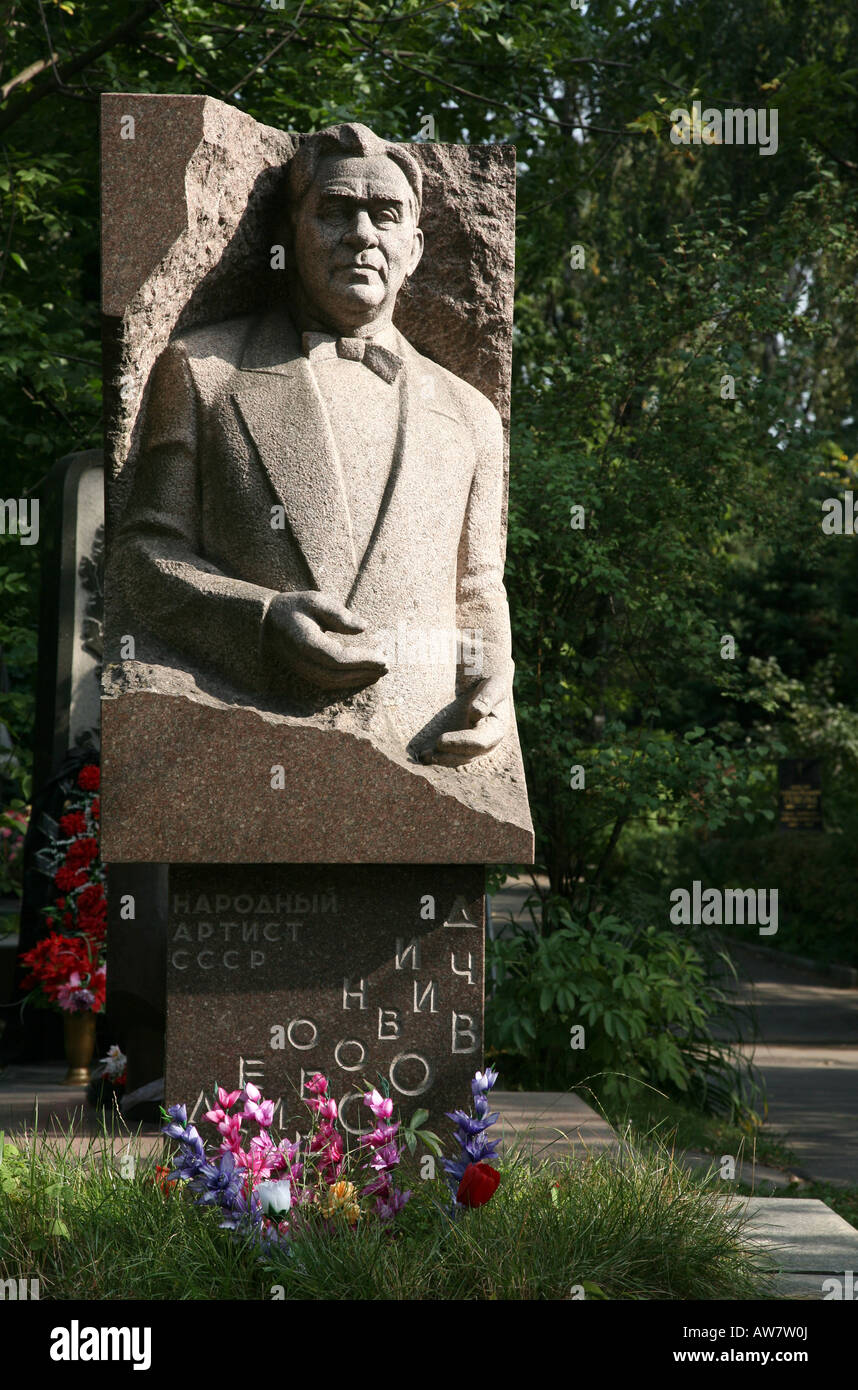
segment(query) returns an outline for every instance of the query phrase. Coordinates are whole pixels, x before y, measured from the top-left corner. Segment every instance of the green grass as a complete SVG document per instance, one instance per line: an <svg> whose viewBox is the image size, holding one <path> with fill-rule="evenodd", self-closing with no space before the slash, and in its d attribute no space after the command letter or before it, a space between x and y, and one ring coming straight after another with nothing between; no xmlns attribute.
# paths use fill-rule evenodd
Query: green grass
<svg viewBox="0 0 858 1390"><path fill-rule="evenodd" d="M616 1131L623 1132L630 1126L633 1137L641 1144L651 1136L670 1149L695 1150L719 1157L724 1154L743 1155L747 1160L781 1169L788 1169L797 1163L796 1157L780 1138L750 1117L742 1124L723 1116L701 1113L690 1106L672 1099L653 1088L641 1088L639 1096L621 1108L603 1112ZM595 1103L592 1094L588 1092L581 1095L591 1104Z"/></svg>
<svg viewBox="0 0 858 1390"><path fill-rule="evenodd" d="M670 1151L694 1150L708 1154L717 1159L726 1153L788 1172L801 1166L795 1154L778 1135L752 1123L742 1126L721 1117L702 1114L650 1089L621 1112L606 1116L621 1134L628 1130L637 1146L645 1146L652 1139ZM818 1198L858 1230L858 1185L841 1186L829 1183L804 1181L772 1190L771 1195L781 1199ZM736 1194L751 1195L752 1187L737 1181L731 1188ZM583 1097L593 1104L592 1094Z"/></svg>
<svg viewBox="0 0 858 1390"><path fill-rule="evenodd" d="M547 1300L572 1298L574 1288L583 1288L588 1298L702 1300L765 1297L768 1290L763 1261L742 1242L743 1215L673 1162L664 1147L628 1148L620 1159L605 1153L580 1162L535 1163L520 1157L503 1164L501 1187L486 1207L449 1217L443 1182L414 1180L414 1196L391 1233L368 1221L331 1233L313 1225L293 1240L291 1254L261 1257L257 1249L219 1229L217 1214L199 1209L179 1187L164 1195L152 1180L152 1165L140 1164L133 1179L121 1178L117 1161L32 1146L18 1154L7 1144L0 1175L0 1278L39 1278L41 1299L268 1299L279 1286L285 1299L344 1300Z"/></svg>

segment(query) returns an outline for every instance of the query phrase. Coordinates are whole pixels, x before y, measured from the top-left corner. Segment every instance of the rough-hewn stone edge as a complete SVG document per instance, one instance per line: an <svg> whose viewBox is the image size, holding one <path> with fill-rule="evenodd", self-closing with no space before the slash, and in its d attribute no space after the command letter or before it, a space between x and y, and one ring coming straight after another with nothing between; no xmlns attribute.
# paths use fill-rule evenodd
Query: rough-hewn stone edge
<svg viewBox="0 0 858 1390"><path fill-rule="evenodd" d="M532 863L533 835L523 778L505 800L515 803L516 820L468 803L465 793L478 790L467 777L441 787L437 774L449 771L401 763L376 745L369 735L295 720L267 720L248 707L223 708L143 691L102 702L104 788L102 818L102 855L105 862L344 863ZM283 764L287 783L281 792L268 792L260 776L254 787L248 782L248 744L259 750L260 765ZM302 763L312 770L313 793L302 779ZM367 820L369 806L380 808L376 825ZM164 735L152 737L153 718ZM126 764L133 763L134 777L126 776Z"/></svg>

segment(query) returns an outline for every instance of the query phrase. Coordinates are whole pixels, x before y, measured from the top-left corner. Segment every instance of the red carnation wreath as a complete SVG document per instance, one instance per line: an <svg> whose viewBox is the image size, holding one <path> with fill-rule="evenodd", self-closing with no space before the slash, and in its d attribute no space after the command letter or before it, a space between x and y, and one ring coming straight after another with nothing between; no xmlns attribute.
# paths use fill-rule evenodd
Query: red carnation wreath
<svg viewBox="0 0 858 1390"><path fill-rule="evenodd" d="M74 784L69 786L64 810L58 825L47 821L52 842L38 855L38 865L54 879L55 903L43 911L51 934L20 958L29 971L22 984L36 1003L66 1012L101 1011L105 1008L106 975L105 948L107 913L104 869L99 856L100 768L93 762L81 768Z"/></svg>

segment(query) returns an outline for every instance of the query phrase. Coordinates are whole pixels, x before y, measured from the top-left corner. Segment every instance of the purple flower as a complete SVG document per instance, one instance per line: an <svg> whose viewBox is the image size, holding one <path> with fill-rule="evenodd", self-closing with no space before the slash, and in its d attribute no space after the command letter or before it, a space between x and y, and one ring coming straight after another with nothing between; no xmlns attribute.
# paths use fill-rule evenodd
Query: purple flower
<svg viewBox="0 0 858 1390"><path fill-rule="evenodd" d="M361 1196L367 1197L379 1194L385 1198L391 1190L390 1181L389 1170L385 1169L377 1174L370 1182L365 1185L361 1192Z"/></svg>
<svg viewBox="0 0 858 1390"><path fill-rule="evenodd" d="M360 1144L377 1149L387 1145L399 1129L399 1121L392 1124L384 1125L378 1122L373 1131L360 1137Z"/></svg>
<svg viewBox="0 0 858 1390"><path fill-rule="evenodd" d="M368 1166L379 1172L387 1172L398 1164L400 1156L397 1146L393 1143L388 1143L374 1152Z"/></svg>
<svg viewBox="0 0 858 1390"><path fill-rule="evenodd" d="M205 1163L195 1175L190 1184L191 1189L199 1194L199 1200L202 1205L219 1204L226 1210L231 1210L242 1190L244 1175L241 1169L236 1170L235 1157L230 1150L221 1155L217 1163Z"/></svg>
<svg viewBox="0 0 858 1390"><path fill-rule="evenodd" d="M412 1194L410 1190L403 1192L391 1188L386 1196L377 1197L375 1205L376 1212L380 1220L384 1222L391 1220L403 1209Z"/></svg>
<svg viewBox="0 0 858 1390"><path fill-rule="evenodd" d="M471 1082L472 1096L476 1097L493 1088L498 1078L498 1072L490 1066L486 1068L485 1073L477 1072Z"/></svg>
<svg viewBox="0 0 858 1390"><path fill-rule="evenodd" d="M495 1084L499 1073L489 1066L485 1073L477 1072L471 1082L474 1116L460 1109L446 1114L456 1124L455 1137L460 1149L460 1157L456 1159L443 1159L442 1164L455 1194L466 1170L471 1164L490 1161L497 1156L498 1142L487 1138L485 1131L499 1119L499 1113L488 1114L489 1104L486 1094Z"/></svg>
<svg viewBox="0 0 858 1390"><path fill-rule="evenodd" d="M187 1124L185 1106L175 1106L168 1113L175 1116L174 1122L162 1128L162 1133L182 1145L183 1152L179 1155L175 1167L168 1180L176 1178L187 1181L196 1176L203 1167L206 1161L205 1149L201 1138L195 1127Z"/></svg>
<svg viewBox="0 0 858 1390"><path fill-rule="evenodd" d="M487 1117L483 1116L472 1117L462 1110L457 1110L453 1112L447 1112L447 1117L453 1120L458 1127L457 1136L460 1130L464 1136L478 1134L498 1120L499 1111Z"/></svg>

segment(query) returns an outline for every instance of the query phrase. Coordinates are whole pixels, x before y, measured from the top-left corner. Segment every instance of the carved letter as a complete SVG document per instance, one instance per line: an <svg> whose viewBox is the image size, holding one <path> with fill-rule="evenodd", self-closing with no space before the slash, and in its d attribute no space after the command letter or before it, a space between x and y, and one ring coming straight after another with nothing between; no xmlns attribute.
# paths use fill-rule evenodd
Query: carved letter
<svg viewBox="0 0 858 1390"><path fill-rule="evenodd" d="M286 1030L286 1036L291 1046L298 1050L308 1050L312 1048L316 1045L318 1038L318 1030L315 1024L309 1018L298 1018L290 1021ZM297 1042L293 1034L293 1028L308 1026L312 1031L312 1039L308 1042Z"/></svg>
<svg viewBox="0 0 858 1390"><path fill-rule="evenodd" d="M338 1042L334 1051L334 1059L337 1065L343 1070L351 1072L359 1070L364 1064L366 1057L366 1049L360 1040L354 1039L345 1039ZM347 1064L341 1060L341 1050L350 1047L360 1049L360 1056L357 1062L353 1064Z"/></svg>
<svg viewBox="0 0 858 1390"><path fill-rule="evenodd" d="M419 940L413 939L403 946L402 938L397 938L396 943L395 965L396 971L403 970L410 954L411 958L411 968L415 970L419 969L421 957L420 944Z"/></svg>
<svg viewBox="0 0 858 1390"><path fill-rule="evenodd" d="M367 1009L366 998L366 983L364 979L360 979L358 987L355 991L349 988L350 982L350 977L344 977L343 984L343 1001L342 1006L344 1010L350 1009L349 999L358 999L360 1002L358 1007L361 1011Z"/></svg>
<svg viewBox="0 0 858 1390"><path fill-rule="evenodd" d="M378 1008L378 1040L394 1040L400 1036L401 1029L398 1010L391 1008L386 1009ZM390 1028L394 1031L383 1031Z"/></svg>
<svg viewBox="0 0 858 1390"><path fill-rule="evenodd" d="M391 1084L400 1094L411 1097L421 1094L427 1089L431 1081L432 1073L430 1063L422 1055L415 1053L403 1053L396 1056L390 1064L389 1073ZM409 1089L399 1084L396 1080L395 1073L396 1067L410 1060L415 1060L421 1063L425 1070L425 1076L423 1080L417 1087Z"/></svg>
<svg viewBox="0 0 858 1390"><path fill-rule="evenodd" d="M470 951L467 957L467 965L463 970L456 967L455 954L451 951L451 969L454 974L467 978L468 983L472 985L475 983L473 977L473 963Z"/></svg>
<svg viewBox="0 0 858 1390"><path fill-rule="evenodd" d="M453 1054L469 1054L475 1052L477 1047L477 1040L472 1016L465 1014L459 1014L454 1011L452 1015L452 1046L451 1050ZM460 1045L462 1041L466 1037L470 1039L469 1045Z"/></svg>
<svg viewBox="0 0 858 1390"><path fill-rule="evenodd" d="M435 997L436 982L430 981L424 988L423 993L419 995L420 983L416 979L413 983L413 1013L422 1012L422 1007L428 996L429 1000L429 1012L433 1013L437 1012Z"/></svg>

